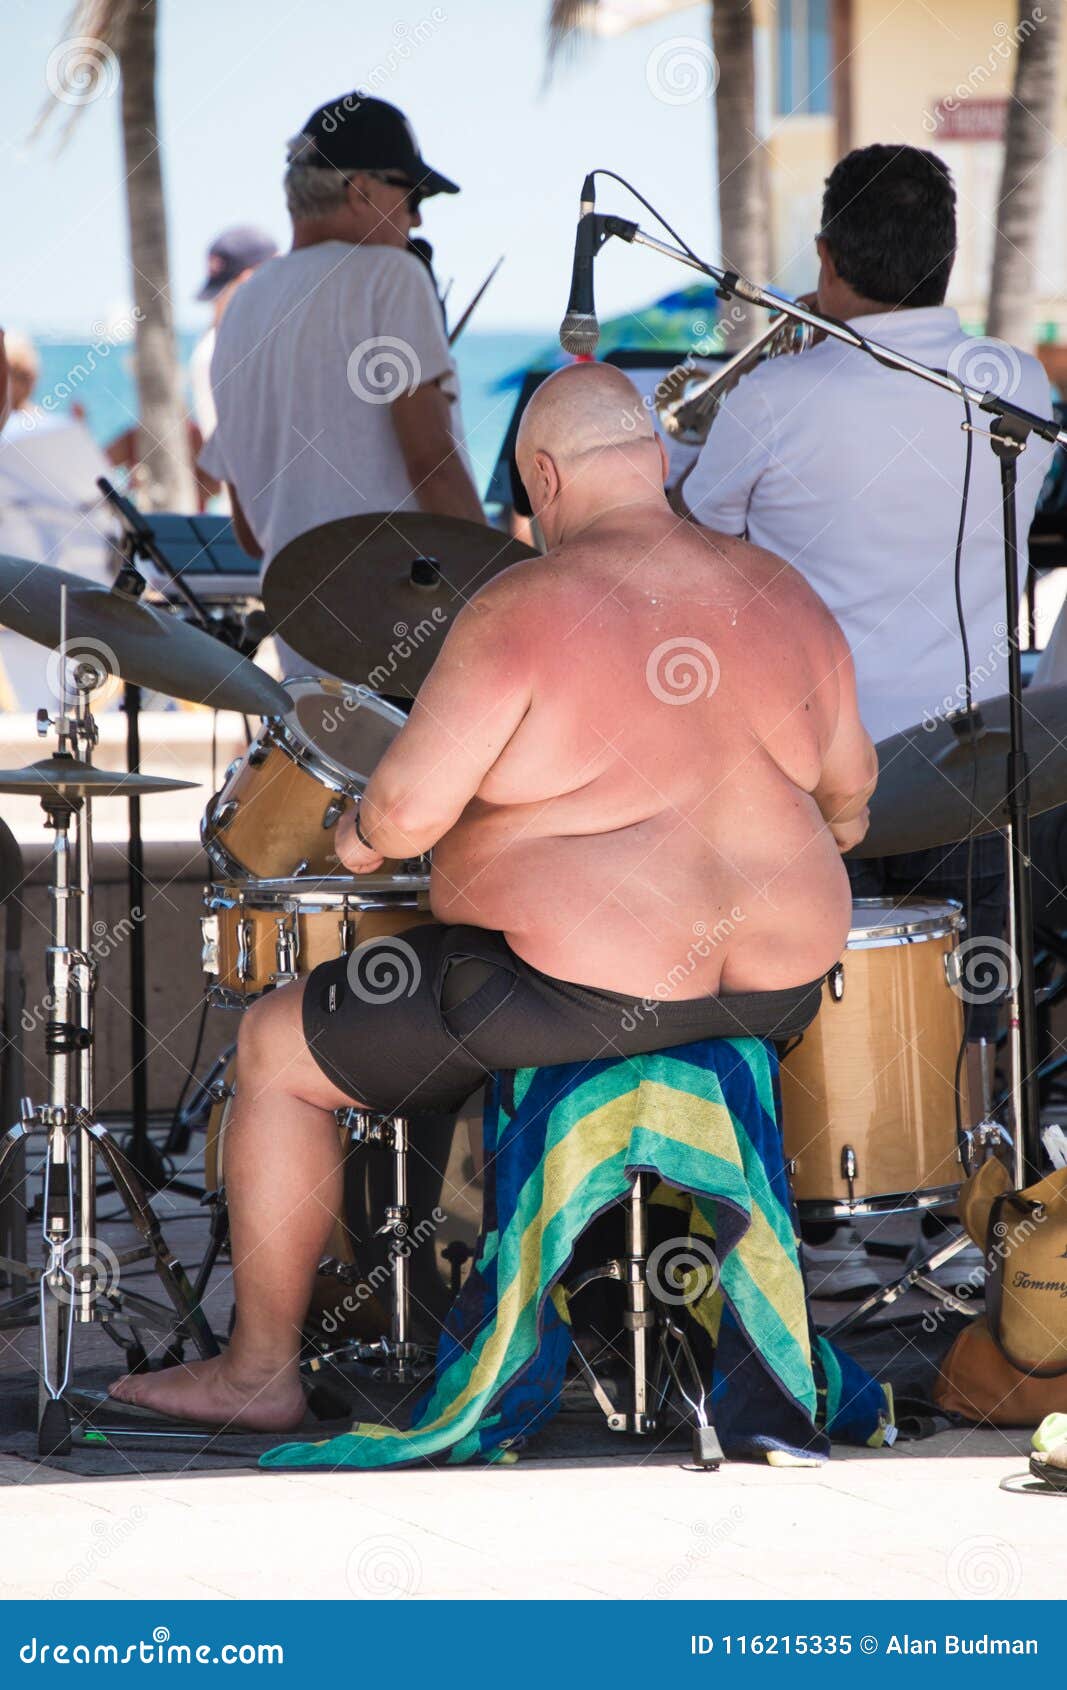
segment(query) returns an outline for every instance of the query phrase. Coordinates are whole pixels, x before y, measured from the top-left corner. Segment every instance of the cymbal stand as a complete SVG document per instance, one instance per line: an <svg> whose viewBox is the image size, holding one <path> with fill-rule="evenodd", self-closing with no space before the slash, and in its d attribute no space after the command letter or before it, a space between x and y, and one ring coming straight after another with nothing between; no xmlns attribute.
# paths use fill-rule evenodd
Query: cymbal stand
<svg viewBox="0 0 1067 1690"><path fill-rule="evenodd" d="M131 1366L144 1359L140 1328L161 1333L174 1350L189 1339L203 1356L218 1354L218 1346L179 1263L168 1248L140 1180L109 1133L93 1120L94 1004L97 965L94 956L91 802L56 788L41 800L52 835L49 944L46 956L46 1022L47 1102L23 1100L19 1118L0 1139L0 1166L36 1130L47 1134L41 1221L45 1260L41 1269L9 1258L0 1259L2 1269L34 1287L0 1305L0 1327L39 1326L38 1451L43 1455L69 1453L72 1441L71 1406L74 1325L98 1320L115 1342L125 1345ZM97 677L78 672L73 715L68 716L64 697L57 717L38 716L39 732L57 731L57 755L88 763L97 734L87 701ZM96 1157L100 1157L141 1238L141 1244L118 1255L96 1237ZM123 1267L151 1258L172 1305L169 1309L119 1285ZM125 1342L114 1323L127 1320L133 1336ZM77 818L77 835L72 851L70 822ZM60 650L66 645L65 606Z"/></svg>

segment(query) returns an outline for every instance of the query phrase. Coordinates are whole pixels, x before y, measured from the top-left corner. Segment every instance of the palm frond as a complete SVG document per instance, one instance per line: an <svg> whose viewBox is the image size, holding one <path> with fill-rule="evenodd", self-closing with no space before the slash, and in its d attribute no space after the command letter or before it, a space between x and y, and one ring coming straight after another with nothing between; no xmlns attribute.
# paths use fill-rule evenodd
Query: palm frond
<svg viewBox="0 0 1067 1690"><path fill-rule="evenodd" d="M559 57L566 52L574 53L583 43L589 19L597 4L597 0L550 0L547 36L547 68L549 72Z"/></svg>
<svg viewBox="0 0 1067 1690"><path fill-rule="evenodd" d="M121 45L127 17L135 0L75 0L49 61L49 91L31 130L29 140L35 139L58 107L67 107L68 114L60 129L59 148L66 142L83 106L92 103L94 81L118 76L116 54Z"/></svg>

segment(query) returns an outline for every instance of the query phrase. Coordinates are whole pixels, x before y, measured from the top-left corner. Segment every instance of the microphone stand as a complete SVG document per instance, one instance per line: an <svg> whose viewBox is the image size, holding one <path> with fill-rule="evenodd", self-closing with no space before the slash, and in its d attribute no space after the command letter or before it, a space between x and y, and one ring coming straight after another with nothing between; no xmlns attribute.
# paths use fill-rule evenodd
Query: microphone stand
<svg viewBox="0 0 1067 1690"><path fill-rule="evenodd" d="M145 879L140 797L128 797L127 883L133 927L130 937L130 1038L131 1130L123 1144L123 1155L153 1192L166 1188L194 1198L203 1194L198 1186L170 1177L165 1159L149 1135L146 938L144 929ZM206 632L215 632L204 605L165 557L150 526L135 505L116 490L106 477L97 478L97 486L124 526L119 552L123 562L112 592L139 599L148 582L136 567L138 560L149 558L185 597L194 623ZM140 772L140 717L143 691L139 685L124 681L122 708L127 718L126 747L127 768L133 773Z"/></svg>
<svg viewBox="0 0 1067 1690"><path fill-rule="evenodd" d="M1006 767L1007 844L1009 861L1009 921L1017 974L1010 1001L1014 1178L1019 1187L1041 1176L1042 1153L1034 1012L1034 943L1030 870L1030 807L1029 766L1025 745L1019 632L1018 542L1016 504L1017 462L1032 432L1047 442L1067 447L1067 430L990 391L984 391L865 337L850 324L793 301L647 233L632 221L591 211L594 255L611 236L646 247L710 277L724 301L735 297L808 326L861 351L888 368L900 370L969 402L992 418L988 440L1000 464L1005 578L1010 746ZM973 835L987 818L976 816L968 834Z"/></svg>

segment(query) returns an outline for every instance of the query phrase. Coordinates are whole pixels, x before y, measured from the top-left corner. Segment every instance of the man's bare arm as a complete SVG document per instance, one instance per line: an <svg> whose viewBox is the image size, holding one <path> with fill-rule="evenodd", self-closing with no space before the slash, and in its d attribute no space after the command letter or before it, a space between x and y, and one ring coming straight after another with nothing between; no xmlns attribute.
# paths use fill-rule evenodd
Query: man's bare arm
<svg viewBox="0 0 1067 1690"><path fill-rule="evenodd" d="M246 553L255 558L263 558L263 550L252 530L245 515L236 491L232 483L227 483L231 506L233 528L238 542Z"/></svg>
<svg viewBox="0 0 1067 1690"><path fill-rule="evenodd" d="M849 850L863 839L869 826L868 802L877 785L878 767L876 749L860 719L852 658L841 630L834 623L836 668L838 683L838 705L836 725L824 757L820 779L813 796L841 851Z"/></svg>
<svg viewBox="0 0 1067 1690"><path fill-rule="evenodd" d="M406 858L429 850L455 824L523 719L530 702L530 680L515 639L511 595L490 589L465 609L451 629L440 654L419 695L408 722L376 768L360 803L361 827L376 851L387 857Z"/></svg>
<svg viewBox="0 0 1067 1690"><path fill-rule="evenodd" d="M410 481L422 511L484 523L485 519L478 495L452 432L451 404L438 382L426 382L412 393L393 401L390 410Z"/></svg>

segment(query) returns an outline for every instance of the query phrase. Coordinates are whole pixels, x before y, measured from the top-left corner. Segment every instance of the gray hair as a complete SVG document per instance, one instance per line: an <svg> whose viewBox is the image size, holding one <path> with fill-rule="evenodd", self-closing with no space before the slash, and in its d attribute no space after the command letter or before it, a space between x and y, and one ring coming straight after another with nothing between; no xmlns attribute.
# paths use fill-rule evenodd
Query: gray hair
<svg viewBox="0 0 1067 1690"><path fill-rule="evenodd" d="M348 178L340 171L310 161L315 149L314 141L303 133L292 138L287 144L288 162L283 184L289 213L294 221L329 215L345 204L348 188Z"/></svg>

